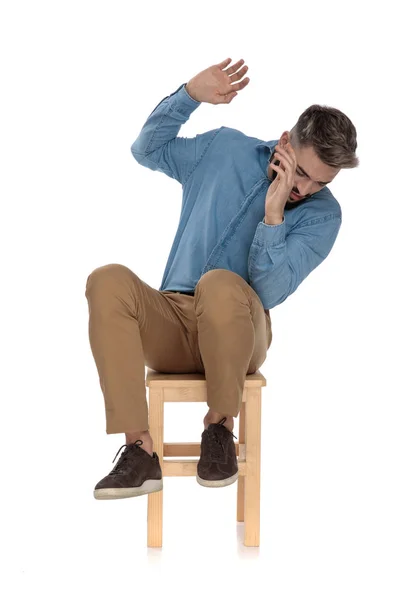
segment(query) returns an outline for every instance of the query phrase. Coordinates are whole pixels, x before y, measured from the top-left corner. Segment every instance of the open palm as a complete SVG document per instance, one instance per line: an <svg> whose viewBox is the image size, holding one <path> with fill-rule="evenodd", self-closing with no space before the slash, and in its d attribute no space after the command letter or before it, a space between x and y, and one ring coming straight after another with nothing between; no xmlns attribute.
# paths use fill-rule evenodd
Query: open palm
<svg viewBox="0 0 400 600"><path fill-rule="evenodd" d="M202 71L188 82L186 88L189 94L193 98L199 102L205 102L213 104L229 103L237 94L241 90L248 85L250 80L248 77L240 81L247 71L248 67L244 65L244 60L240 60L229 68L226 68L232 60L229 58L218 64L213 65Z"/></svg>

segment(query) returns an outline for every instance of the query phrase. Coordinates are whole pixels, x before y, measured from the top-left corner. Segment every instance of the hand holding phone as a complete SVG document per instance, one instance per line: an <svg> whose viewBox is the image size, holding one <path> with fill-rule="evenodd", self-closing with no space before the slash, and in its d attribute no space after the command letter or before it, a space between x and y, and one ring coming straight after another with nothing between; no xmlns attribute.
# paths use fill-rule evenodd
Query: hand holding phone
<svg viewBox="0 0 400 600"><path fill-rule="evenodd" d="M279 141L275 149L275 154L279 159L270 163L274 173L266 197L265 212L271 216L276 217L282 217L286 203L293 188L294 184L294 179L297 166L296 156L290 142L287 142L284 147Z"/></svg>

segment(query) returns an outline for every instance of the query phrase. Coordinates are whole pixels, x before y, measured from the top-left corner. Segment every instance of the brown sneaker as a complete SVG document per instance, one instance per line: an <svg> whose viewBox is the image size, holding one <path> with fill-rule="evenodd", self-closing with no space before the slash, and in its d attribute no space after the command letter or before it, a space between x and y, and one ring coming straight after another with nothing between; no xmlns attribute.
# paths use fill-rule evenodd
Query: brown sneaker
<svg viewBox="0 0 400 600"><path fill-rule="evenodd" d="M151 493L159 491L163 489L163 485L162 474L158 456L154 451L152 456L140 447L143 443L141 439L135 442L127 445L122 445L113 461L114 462L121 449L125 446L125 450L122 453L117 463L107 476L98 482L94 490L94 497L97 499L114 499L127 498Z"/></svg>
<svg viewBox="0 0 400 600"><path fill-rule="evenodd" d="M226 419L225 416L221 421L216 424L211 424L204 430L202 434L200 458L197 468L197 482L201 485L208 487L223 487L234 483L238 477L238 466L235 445L233 437L237 439L230 430L224 426Z"/></svg>

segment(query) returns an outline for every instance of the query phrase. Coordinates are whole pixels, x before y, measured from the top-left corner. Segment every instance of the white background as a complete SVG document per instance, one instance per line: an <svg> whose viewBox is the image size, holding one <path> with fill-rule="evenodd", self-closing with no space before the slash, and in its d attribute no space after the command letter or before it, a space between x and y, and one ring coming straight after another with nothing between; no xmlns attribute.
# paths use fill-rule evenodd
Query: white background
<svg viewBox="0 0 400 600"><path fill-rule="evenodd" d="M399 383L398 152L399 134L396 55L399 49L393 3L319 2L110 2L69 1L65 2L2 2L0 17L1 83L1 368L1 542L7 558L1 560L3 597L47 599L133 597L211 598L257 594L274 599L398 599L400 595ZM146 548L146 497L101 503L93 499L93 485L112 469L112 459L125 440L122 434L106 436L103 399L88 339L85 282L92 269L110 263L123 263L158 290L180 213L181 189L177 182L136 164L129 149L154 106L201 70L228 57L247 61L251 83L227 106L200 105L180 132L187 137L225 124L265 140L278 139L311 103L336 106L349 116L357 128L360 168L341 172L329 187L342 205L343 225L331 255L283 304L271 310L274 339L262 370L269 383L263 391L262 441L262 513L260 549L244 548L235 519L236 485L216 491L200 488L192 477L164 480L164 548L160 551ZM205 406L183 405L166 408L166 441L200 441Z"/></svg>

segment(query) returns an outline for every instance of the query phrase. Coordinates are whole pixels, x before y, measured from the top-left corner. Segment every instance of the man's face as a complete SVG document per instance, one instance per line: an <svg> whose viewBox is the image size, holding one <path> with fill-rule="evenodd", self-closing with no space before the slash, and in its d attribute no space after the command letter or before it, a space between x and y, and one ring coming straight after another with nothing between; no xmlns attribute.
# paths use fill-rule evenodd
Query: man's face
<svg viewBox="0 0 400 600"><path fill-rule="evenodd" d="M293 208L298 204L308 199L311 195L320 191L323 187L331 182L341 169L335 169L327 165L320 160L312 147L305 147L301 148L293 146L296 157L297 164L292 191L288 198L285 208ZM289 132L284 132L278 144L282 144L290 140ZM272 181L278 174L268 166L268 175ZM274 153L271 159L272 162L279 162Z"/></svg>

